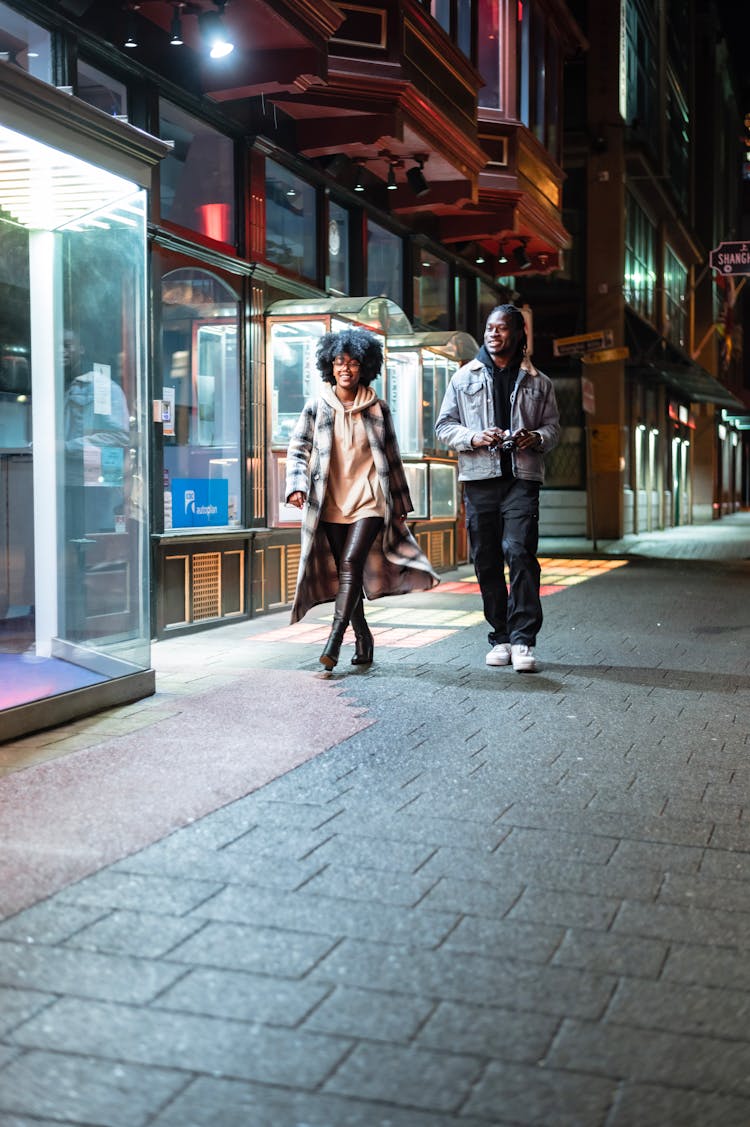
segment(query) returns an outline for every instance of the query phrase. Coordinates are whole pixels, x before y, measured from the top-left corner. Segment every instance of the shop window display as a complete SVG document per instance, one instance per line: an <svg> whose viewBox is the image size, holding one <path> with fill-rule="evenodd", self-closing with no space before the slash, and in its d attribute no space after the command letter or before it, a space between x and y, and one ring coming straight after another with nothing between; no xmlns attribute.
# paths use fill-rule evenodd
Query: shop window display
<svg viewBox="0 0 750 1127"><path fill-rule="evenodd" d="M241 522L240 446L239 309L237 295L225 282L203 269L184 268L167 273L162 280L162 360L164 529L235 527Z"/></svg>
<svg viewBox="0 0 750 1127"><path fill-rule="evenodd" d="M150 652L148 621L148 519L145 484L145 249L146 191L135 183L8 128L0 127L0 160L16 167L12 188L5 189L0 224L0 548L5 564L0 583L0 710L149 668Z"/></svg>

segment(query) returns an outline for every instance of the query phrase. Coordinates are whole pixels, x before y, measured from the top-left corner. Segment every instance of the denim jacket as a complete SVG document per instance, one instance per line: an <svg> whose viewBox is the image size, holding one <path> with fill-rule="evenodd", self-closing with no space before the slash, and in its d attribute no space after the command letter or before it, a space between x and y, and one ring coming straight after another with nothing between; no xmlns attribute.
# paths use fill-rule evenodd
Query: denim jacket
<svg viewBox="0 0 750 1127"><path fill-rule="evenodd" d="M473 436L495 425L492 374L479 359L473 359L461 367L452 378L445 394L435 426L435 432L440 441L458 451L459 480L477 480L501 476L500 449L471 446ZM541 483L544 479L544 454L557 444L560 434L559 415L552 381L545 375L537 371L529 359L525 357L510 397L511 409L510 428L512 432L525 428L539 433L543 441L543 450L531 449L517 450L512 453L513 471L516 477Z"/></svg>

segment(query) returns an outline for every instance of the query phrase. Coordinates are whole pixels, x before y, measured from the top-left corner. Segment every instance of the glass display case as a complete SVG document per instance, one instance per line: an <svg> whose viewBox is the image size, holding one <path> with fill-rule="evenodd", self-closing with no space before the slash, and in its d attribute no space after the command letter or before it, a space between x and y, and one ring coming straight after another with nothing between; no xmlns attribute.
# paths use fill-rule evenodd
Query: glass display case
<svg viewBox="0 0 750 1127"><path fill-rule="evenodd" d="M386 354L389 333L408 334L412 329L403 311L390 300L379 297L339 297L304 300L275 301L266 312L269 417L268 518L271 525L291 525L300 522L300 512L286 505L284 495L285 457L290 437L305 402L319 393L322 379L316 365L316 349L321 337L327 332L353 327L365 328L381 338ZM371 384L380 398L388 398L388 380L385 372ZM413 452L420 453L417 445Z"/></svg>
<svg viewBox="0 0 750 1127"><path fill-rule="evenodd" d="M469 334L460 331L417 333L389 338L387 344L388 352L389 394L401 410L406 410L404 425L404 437L410 445L408 452L448 456L447 448L438 442L434 433L435 422L450 379L462 364L476 356L479 346ZM412 419L413 410L419 410L419 420ZM416 449L411 448L416 439Z"/></svg>
<svg viewBox="0 0 750 1127"><path fill-rule="evenodd" d="M74 98L45 86L16 68L0 68L0 98L5 106L0 133L3 198L0 233L0 555L4 561L0 581L0 707L2 736L40 726L153 691L150 661L149 441L146 238L147 190L152 165L167 147ZM42 139L50 134L45 108L56 114L56 148ZM145 160L122 158L124 150L141 146ZM91 127L79 132L74 123L79 120Z"/></svg>

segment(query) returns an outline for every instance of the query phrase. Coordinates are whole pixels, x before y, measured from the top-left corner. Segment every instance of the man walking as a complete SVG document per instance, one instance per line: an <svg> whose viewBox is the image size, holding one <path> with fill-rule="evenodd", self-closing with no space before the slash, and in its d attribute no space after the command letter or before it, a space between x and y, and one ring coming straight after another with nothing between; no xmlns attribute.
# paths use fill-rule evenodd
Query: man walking
<svg viewBox="0 0 750 1127"><path fill-rule="evenodd" d="M448 386L435 427L437 438L458 452L459 478L464 484L467 523L472 557L481 592L485 617L490 626L487 666L512 666L518 673L537 670L534 648L542 622L538 544L539 493L544 475L543 454L555 446L560 435L559 418L552 380L536 370L526 354L526 332L522 311L513 305L500 305L489 313L482 346L476 358L459 368ZM505 563L508 567L510 592L505 581Z"/></svg>

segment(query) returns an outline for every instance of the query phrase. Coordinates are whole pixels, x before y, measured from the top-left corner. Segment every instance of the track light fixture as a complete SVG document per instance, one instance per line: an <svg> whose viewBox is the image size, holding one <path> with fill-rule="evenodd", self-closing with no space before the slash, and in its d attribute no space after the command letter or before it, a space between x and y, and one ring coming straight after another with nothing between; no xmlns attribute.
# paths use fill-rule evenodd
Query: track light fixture
<svg viewBox="0 0 750 1127"><path fill-rule="evenodd" d="M181 11L183 6L180 2L173 6L173 12L170 35L170 46L179 46L183 45L182 27Z"/></svg>
<svg viewBox="0 0 750 1127"><path fill-rule="evenodd" d="M407 182L415 195L419 197L430 192L430 187L424 175L423 171L427 156L415 155L413 159L416 162L414 167L408 169L406 173Z"/></svg>
<svg viewBox="0 0 750 1127"><path fill-rule="evenodd" d="M362 160L355 160L356 170L354 186L353 190L356 192L365 192L365 187L363 181L363 177L364 165Z"/></svg>
<svg viewBox="0 0 750 1127"><path fill-rule="evenodd" d="M387 189L393 191L397 190L397 186L395 172L395 167L394 162L390 161L386 185Z"/></svg>
<svg viewBox="0 0 750 1127"><path fill-rule="evenodd" d="M131 6L127 8L126 27L126 32L125 39L123 44L126 49L134 49L138 47L135 13L137 6Z"/></svg>
<svg viewBox="0 0 750 1127"><path fill-rule="evenodd" d="M210 57L216 59L225 57L234 50L234 44L225 27L223 17L226 0L214 0L218 10L202 12L198 15L198 22L202 37L209 50Z"/></svg>
<svg viewBox="0 0 750 1127"><path fill-rule="evenodd" d="M505 252L502 242L499 247L498 256L497 260L500 265L508 264L508 258Z"/></svg>
<svg viewBox="0 0 750 1127"><path fill-rule="evenodd" d="M518 270L527 270L532 264L531 260L526 253L526 247L529 240L525 237L520 240L519 245L513 253L513 261Z"/></svg>

